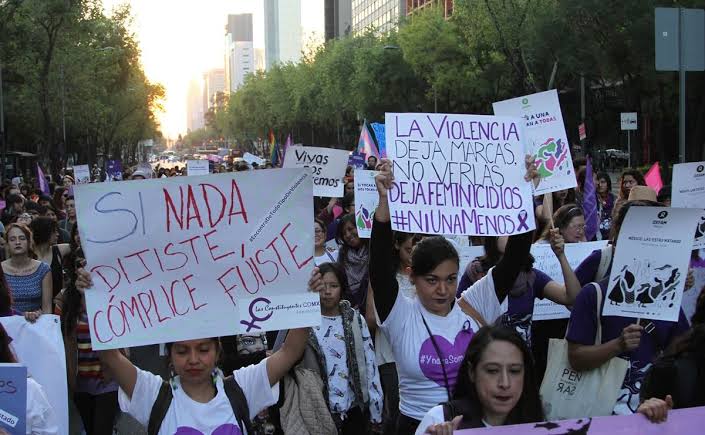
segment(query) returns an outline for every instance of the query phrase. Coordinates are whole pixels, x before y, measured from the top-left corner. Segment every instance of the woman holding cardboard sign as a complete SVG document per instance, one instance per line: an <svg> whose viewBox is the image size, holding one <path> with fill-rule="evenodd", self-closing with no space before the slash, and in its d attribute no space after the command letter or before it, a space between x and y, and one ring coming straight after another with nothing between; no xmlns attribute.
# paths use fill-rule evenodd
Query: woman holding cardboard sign
<svg viewBox="0 0 705 435"><path fill-rule="evenodd" d="M98 352L101 362L114 376L120 387L119 400L121 408L149 429L149 434L200 433L237 433L252 434L251 421L261 410L276 403L279 395L279 381L301 357L309 337L309 328L291 329L281 349L259 363L235 371L232 376L225 377L217 368L217 362L222 350L218 337L182 341L166 344L172 375L168 383L164 382L161 377L139 369L117 349ZM92 284L90 274L80 269L76 285L80 289L90 288ZM319 292L323 284L318 269L314 269L309 285L310 290Z"/></svg>
<svg viewBox="0 0 705 435"><path fill-rule="evenodd" d="M376 182L380 200L374 219L371 242L370 279L381 330L390 342L399 373L400 413L397 423L398 434L413 434L420 421L430 408L451 398L465 350L474 334L484 322L480 315L469 306L463 309L455 301L459 260L458 253L451 243L443 237L429 237L418 243L412 253L410 280L415 287L417 296L414 300L404 296L399 290L396 268L392 261L393 239L387 195L393 180L390 160L384 159L378 167ZM505 255L494 270L496 286L511 288L519 272L520 259L527 254L533 235L529 233L510 237ZM528 180L537 177L533 160L527 157Z"/></svg>

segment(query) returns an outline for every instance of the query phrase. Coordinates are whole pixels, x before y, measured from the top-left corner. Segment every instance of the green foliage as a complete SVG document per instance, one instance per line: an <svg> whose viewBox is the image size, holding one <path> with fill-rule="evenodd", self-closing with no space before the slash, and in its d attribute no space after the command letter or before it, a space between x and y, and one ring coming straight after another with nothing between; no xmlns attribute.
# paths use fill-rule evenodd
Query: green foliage
<svg viewBox="0 0 705 435"><path fill-rule="evenodd" d="M110 17L104 16L100 0L25 0L0 2L0 61L3 67L8 147L38 153L44 160L53 162L55 171L62 164L67 153L75 154L79 162L94 162L98 152L129 160L135 158L137 142L142 139L160 137L155 116L164 95L164 87L148 82L139 60L140 52L137 43L129 30L131 14L127 5L116 9ZM66 139L64 143L64 120Z"/></svg>

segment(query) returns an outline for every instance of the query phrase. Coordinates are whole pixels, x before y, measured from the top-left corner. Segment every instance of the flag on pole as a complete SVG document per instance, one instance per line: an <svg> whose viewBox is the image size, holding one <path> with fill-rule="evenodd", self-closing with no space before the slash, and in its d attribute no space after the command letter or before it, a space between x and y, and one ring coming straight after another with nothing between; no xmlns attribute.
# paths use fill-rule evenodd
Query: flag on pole
<svg viewBox="0 0 705 435"><path fill-rule="evenodd" d="M46 178L39 164L37 162L37 168L38 182L40 190L46 195L49 195L50 191Z"/></svg>
<svg viewBox="0 0 705 435"><path fill-rule="evenodd" d="M280 164L280 150L275 138L273 131L270 128L269 137L270 150L269 148L270 156L270 160L273 167L278 167Z"/></svg>
<svg viewBox="0 0 705 435"><path fill-rule="evenodd" d="M586 165L585 176L585 180L583 188L583 201L582 206L585 222L585 236L587 241L592 241L596 235L598 230L598 220L597 199L593 176L593 171L590 158L588 157Z"/></svg>
<svg viewBox="0 0 705 435"><path fill-rule="evenodd" d="M287 137L287 138L282 151L281 152L281 158L280 160L282 164L289 146L291 146L293 145L293 141L291 137L291 135L290 133Z"/></svg>
<svg viewBox="0 0 705 435"><path fill-rule="evenodd" d="M651 188L658 194L663 186L660 170L659 162L655 162L644 176L645 181L647 186Z"/></svg>
<svg viewBox="0 0 705 435"><path fill-rule="evenodd" d="M357 152L365 154L368 158L371 156L375 156L379 161L379 153L370 133L369 127L365 119L362 127L360 136L357 148Z"/></svg>
<svg viewBox="0 0 705 435"><path fill-rule="evenodd" d="M386 145L386 131L384 123L372 123L371 126L375 136L378 147L379 153L382 158L387 158Z"/></svg>

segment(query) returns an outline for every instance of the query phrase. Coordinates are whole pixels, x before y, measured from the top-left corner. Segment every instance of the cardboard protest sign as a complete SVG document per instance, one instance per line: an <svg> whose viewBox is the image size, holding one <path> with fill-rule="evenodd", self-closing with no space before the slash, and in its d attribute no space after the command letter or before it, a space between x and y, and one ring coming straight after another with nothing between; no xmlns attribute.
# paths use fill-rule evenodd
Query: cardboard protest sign
<svg viewBox="0 0 705 435"><path fill-rule="evenodd" d="M697 257L693 258L691 257L690 265L693 275L694 281L694 285L690 288L684 290L681 307L688 321L691 322L697 306L697 300L701 291L705 286L705 258L701 258L701 252Z"/></svg>
<svg viewBox="0 0 705 435"><path fill-rule="evenodd" d="M630 207L621 228L609 281L603 312L604 316L618 316L668 321L677 321L690 260L693 237L692 229L700 214L700 210L694 209L655 207Z"/></svg>
<svg viewBox="0 0 705 435"><path fill-rule="evenodd" d="M96 184L78 186L76 190L76 203L81 241L88 263L86 267L93 275L94 289L85 292L93 349L106 349L314 325L321 321L318 294L307 292L307 284L313 265L313 227L311 175L306 170L278 169L142 181L138 183Z"/></svg>
<svg viewBox="0 0 705 435"><path fill-rule="evenodd" d="M350 154L348 160L348 165L356 169L365 169L366 165L366 155L363 153L359 153L355 151Z"/></svg>
<svg viewBox="0 0 705 435"><path fill-rule="evenodd" d="M553 280L560 283L564 283L564 280L559 261L548 243L533 244L531 248L531 253L535 260L533 267L545 273ZM568 262L573 270L586 258L595 250L603 249L607 244L607 240L601 241L578 243L566 243L564 250ZM542 299L535 298L533 318L534 321L566 318L570 318L570 311L564 306L553 302L546 298Z"/></svg>
<svg viewBox="0 0 705 435"><path fill-rule="evenodd" d="M379 197L375 182L376 171L370 171L359 169L355 171L354 185L355 183L355 220L359 237L364 238L370 238L374 214L379 201Z"/></svg>
<svg viewBox="0 0 705 435"><path fill-rule="evenodd" d="M209 160L187 160L187 176L194 176L209 175Z"/></svg>
<svg viewBox="0 0 705 435"><path fill-rule="evenodd" d="M307 168L311 172L313 179L313 195L324 197L343 197L344 184L343 180L347 166L348 160L348 151L328 148L314 147L290 146L287 151L284 161L283 168Z"/></svg>
<svg viewBox="0 0 705 435"><path fill-rule="evenodd" d="M121 181L123 178L123 169L121 160L108 160L106 166L106 177L105 182L117 181Z"/></svg>
<svg viewBox="0 0 705 435"><path fill-rule="evenodd" d="M536 157L536 164L541 180L535 191L536 195L543 194L576 187L577 183L573 167L569 144L565 128L556 89L493 103L493 107L495 115L521 117L525 122L526 143L531 146L528 151Z"/></svg>
<svg viewBox="0 0 705 435"><path fill-rule="evenodd" d="M397 231L447 235L478 235L489 236L519 234L535 229L532 187L525 179L523 126L520 119L514 118L474 115L409 113L387 113L386 118L386 140L388 156L393 162L394 182L388 196L393 230Z"/></svg>
<svg viewBox="0 0 705 435"><path fill-rule="evenodd" d="M26 434L27 397L27 368L21 364L11 363L0 363L0 428L11 434Z"/></svg>
<svg viewBox="0 0 705 435"><path fill-rule="evenodd" d="M65 351L59 317L55 315L44 314L34 323L29 323L21 316L0 317L0 321L10 337L13 339L12 346L19 363L26 367L29 374L43 389L58 421L60 434L65 435L69 434L68 390L66 374L66 362Z"/></svg>
<svg viewBox="0 0 705 435"><path fill-rule="evenodd" d="M76 165L73 167L75 183L78 184L85 184L90 183L91 179L90 174L90 170L88 165Z"/></svg>
<svg viewBox="0 0 705 435"><path fill-rule="evenodd" d="M702 423L705 418L705 407L668 410L668 420L657 424L650 422L645 416L640 414L587 418L582 419L512 425L473 429L459 430L452 433L456 435L562 435L570 434L581 435L681 435L702 433Z"/></svg>
<svg viewBox="0 0 705 435"><path fill-rule="evenodd" d="M704 209L705 205L705 162L692 162L690 163L676 164L673 166L672 189L672 207L694 208ZM694 242L693 249L700 249L705 248L705 211L696 225L696 234Z"/></svg>

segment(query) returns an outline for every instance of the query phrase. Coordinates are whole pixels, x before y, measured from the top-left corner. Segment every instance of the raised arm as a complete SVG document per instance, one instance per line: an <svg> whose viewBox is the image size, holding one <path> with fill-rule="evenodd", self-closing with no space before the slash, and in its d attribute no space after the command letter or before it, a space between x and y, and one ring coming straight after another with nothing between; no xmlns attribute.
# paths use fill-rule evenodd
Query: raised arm
<svg viewBox="0 0 705 435"><path fill-rule="evenodd" d="M391 169L391 162L387 159L382 159L377 168L379 172L375 179L379 196L379 203L374 215L370 244L369 274L371 287L374 297L375 306L381 322L385 321L392 309L399 291L394 263L392 259L394 255L393 250L393 240L387 194L393 180Z"/></svg>
<svg viewBox="0 0 705 435"><path fill-rule="evenodd" d="M100 360L103 365L113 377L120 387L127 395L131 400L137 380L137 370L133 363L118 349L112 349L97 352Z"/></svg>
<svg viewBox="0 0 705 435"><path fill-rule="evenodd" d="M554 302L567 306L572 306L581 289L581 285L567 259L565 252L565 243L563 238L558 229L554 228L549 230L550 240L551 247L559 262L564 279L565 284L563 285L554 281L550 282L544 290L545 296Z"/></svg>

